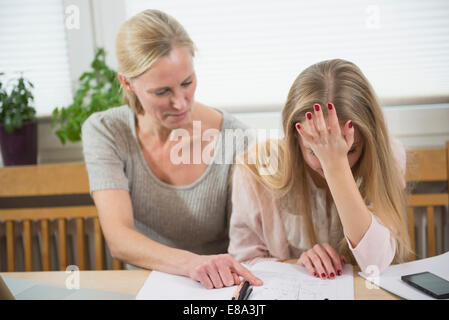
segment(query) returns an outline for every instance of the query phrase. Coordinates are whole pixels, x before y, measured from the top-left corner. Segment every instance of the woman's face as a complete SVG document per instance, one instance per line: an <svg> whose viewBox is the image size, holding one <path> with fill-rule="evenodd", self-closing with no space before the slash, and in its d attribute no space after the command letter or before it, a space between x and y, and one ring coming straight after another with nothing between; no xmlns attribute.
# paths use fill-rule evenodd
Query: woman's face
<svg viewBox="0 0 449 320"><path fill-rule="evenodd" d="M170 53L156 61L150 69L138 77L131 80L129 88L136 94L145 112L145 116L149 116L163 127L170 129L174 129L182 127L191 122L191 112L194 101L194 95L197 83L191 54L186 48L178 47L173 47Z"/></svg>
<svg viewBox="0 0 449 320"><path fill-rule="evenodd" d="M320 162L318 158L314 155L312 150L308 144L298 135L299 142L301 151L304 159L309 168L320 175L320 176L325 179L323 170ZM349 150L348 155L348 160L351 168L355 165L361 156L363 149L364 145L364 141L362 136L356 126L354 126L354 140L353 144ZM344 124L340 123L341 132L343 132ZM305 122L304 120L301 124L304 126ZM326 118L326 125L328 122Z"/></svg>

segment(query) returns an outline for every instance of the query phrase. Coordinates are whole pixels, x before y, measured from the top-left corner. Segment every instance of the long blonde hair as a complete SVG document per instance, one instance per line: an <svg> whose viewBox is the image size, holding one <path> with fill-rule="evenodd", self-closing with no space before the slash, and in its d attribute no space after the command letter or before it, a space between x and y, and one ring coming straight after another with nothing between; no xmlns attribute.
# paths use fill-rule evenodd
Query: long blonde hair
<svg viewBox="0 0 449 320"><path fill-rule="evenodd" d="M124 75L128 80L137 77L147 71L160 58L168 55L174 46L178 46L187 48L193 57L195 52L195 47L193 42L181 24L172 17L161 11L148 9L141 12L124 22L121 26L116 39L116 52L118 64L118 71ZM124 103L128 105L135 114L143 114L143 108L137 96L133 92L122 89Z"/></svg>
<svg viewBox="0 0 449 320"><path fill-rule="evenodd" d="M304 215L310 243L317 243L311 215L310 188L307 177L307 166L299 146L296 123L304 121L306 112L313 112L313 106L317 103L323 106L333 102L340 122L351 120L359 130L364 140L364 149L358 161L352 168L353 175L358 183L360 192L366 202L373 204L374 212L391 231L398 243L394 262L398 263L407 261L411 252L410 240L408 234L406 208L407 194L403 184L404 178L391 150L390 139L380 105L372 87L358 67L353 63L340 59L322 61L307 68L298 76L291 87L282 114L284 137L278 140L268 140L254 145L238 158L237 164L251 175L258 182L277 196L288 200L295 213ZM355 261L344 238L343 238L337 249L351 261ZM260 174L262 168L266 173L272 163L273 155L266 150L277 150L275 157L275 167L271 168L273 175ZM252 157L258 160L251 163L246 160ZM277 148L269 148L274 144Z"/></svg>

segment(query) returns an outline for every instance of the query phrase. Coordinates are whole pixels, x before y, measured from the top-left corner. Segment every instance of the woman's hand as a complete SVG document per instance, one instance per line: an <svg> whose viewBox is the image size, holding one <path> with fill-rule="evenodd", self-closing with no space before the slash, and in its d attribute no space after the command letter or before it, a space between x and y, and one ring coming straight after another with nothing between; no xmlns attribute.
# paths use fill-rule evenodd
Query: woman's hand
<svg viewBox="0 0 449 320"><path fill-rule="evenodd" d="M329 117L325 120L322 108L319 104L314 104L314 117L310 111L306 115L306 120L304 124L297 123L296 126L298 132L303 140L303 144L312 150L315 155L320 161L323 167L333 161L335 162L346 159L347 161L347 155L354 141L354 129L352 125L352 121L347 121L341 129L334 105L329 102L327 113Z"/></svg>
<svg viewBox="0 0 449 320"><path fill-rule="evenodd" d="M263 284L262 280L256 277L247 269L238 262L229 254L220 254L218 255L197 255L189 264L189 277L199 282L208 289L225 287L240 284L240 280L239 276L242 276L245 280L249 281L251 285L259 286Z"/></svg>
<svg viewBox="0 0 449 320"><path fill-rule="evenodd" d="M334 279L338 276L342 275L343 266L346 262L344 256L339 255L335 249L331 247L327 242L322 244L317 244L311 249L302 253L300 257L296 263L300 265L306 267L306 268L310 274L316 277L320 277L322 279Z"/></svg>

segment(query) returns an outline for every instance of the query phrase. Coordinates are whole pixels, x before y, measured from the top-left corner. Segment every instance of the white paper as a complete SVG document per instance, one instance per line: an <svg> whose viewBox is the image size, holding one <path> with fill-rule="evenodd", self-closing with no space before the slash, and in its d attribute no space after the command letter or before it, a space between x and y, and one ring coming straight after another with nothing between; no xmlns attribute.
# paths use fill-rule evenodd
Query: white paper
<svg viewBox="0 0 449 320"><path fill-rule="evenodd" d="M252 273L258 277L264 282L263 286L253 286L253 291L250 296L249 300L302 300L345 299L354 300L353 271L352 265L344 265L342 276L338 276L333 280L321 280L310 275L305 268L297 265L277 262L261 262L251 267L246 266ZM142 300L230 300L235 291L238 286L227 287L219 289L205 289L202 284L186 277L168 274L156 271L152 271L135 299Z"/></svg>
<svg viewBox="0 0 449 320"><path fill-rule="evenodd" d="M384 289L403 298L410 300L436 300L436 299L407 284L401 280L401 276L423 272L427 271L447 280L449 280L449 252L433 257L396 265L393 265L389 267L379 275L373 274L367 274L360 272L359 274L364 278Z"/></svg>

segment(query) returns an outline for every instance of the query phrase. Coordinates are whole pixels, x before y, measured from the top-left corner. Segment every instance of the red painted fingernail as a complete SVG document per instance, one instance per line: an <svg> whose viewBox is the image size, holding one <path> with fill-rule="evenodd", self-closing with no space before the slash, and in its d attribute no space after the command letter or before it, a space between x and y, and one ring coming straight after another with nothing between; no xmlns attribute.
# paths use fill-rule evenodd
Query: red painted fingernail
<svg viewBox="0 0 449 320"><path fill-rule="evenodd" d="M319 104L315 104L314 106L316 111L320 111L320 105Z"/></svg>
<svg viewBox="0 0 449 320"><path fill-rule="evenodd" d="M306 113L307 118L310 120L312 119L312 115L309 111L308 113Z"/></svg>
<svg viewBox="0 0 449 320"><path fill-rule="evenodd" d="M298 123L297 122L296 127L299 131L301 129L301 125Z"/></svg>
<svg viewBox="0 0 449 320"><path fill-rule="evenodd" d="M341 270L337 270L337 275L340 276L342 275L342 271Z"/></svg>
<svg viewBox="0 0 449 320"><path fill-rule="evenodd" d="M328 109L331 110L333 109L333 105L330 103L328 103Z"/></svg>
<svg viewBox="0 0 449 320"><path fill-rule="evenodd" d="M313 275L316 277L318 277L318 275L315 271Z"/></svg>
<svg viewBox="0 0 449 320"><path fill-rule="evenodd" d="M322 273L321 276L322 278L326 278L326 274L324 273Z"/></svg>
<svg viewBox="0 0 449 320"><path fill-rule="evenodd" d="M331 274L330 272L330 278L334 278L335 276L336 275L332 272Z"/></svg>
<svg viewBox="0 0 449 320"><path fill-rule="evenodd" d="M353 125L352 120L350 121L348 126L350 127L348 128L352 128Z"/></svg>

